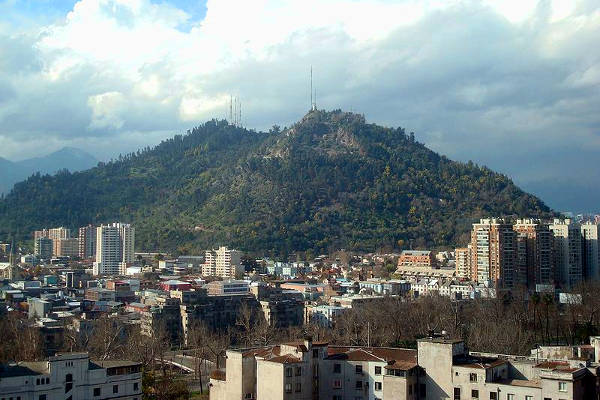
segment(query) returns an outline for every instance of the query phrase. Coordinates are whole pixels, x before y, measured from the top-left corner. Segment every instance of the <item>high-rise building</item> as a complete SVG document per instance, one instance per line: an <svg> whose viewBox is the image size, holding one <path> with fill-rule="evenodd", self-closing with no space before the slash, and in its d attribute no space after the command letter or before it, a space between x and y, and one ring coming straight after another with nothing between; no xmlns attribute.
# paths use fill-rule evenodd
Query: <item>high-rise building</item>
<svg viewBox="0 0 600 400"><path fill-rule="evenodd" d="M40 236L35 239L34 244L34 252L35 256L41 259L48 260L52 257L52 249L53 241L45 236Z"/></svg>
<svg viewBox="0 0 600 400"><path fill-rule="evenodd" d="M517 236L511 225L507 223L502 219L497 219L481 219L479 223L473 224L471 235L471 279L479 283L494 286L500 288L512 288L517 286L523 282L518 282L517 259Z"/></svg>
<svg viewBox="0 0 600 400"><path fill-rule="evenodd" d="M234 278L238 275L243 274L244 268L241 264L241 260L242 252L237 250L228 249L227 247L222 246L217 249L206 251L205 256L205 261L202 267L202 274L206 276L217 276L227 278Z"/></svg>
<svg viewBox="0 0 600 400"><path fill-rule="evenodd" d="M466 248L459 248L455 249L455 262L456 276L459 278L467 278L467 279L471 277L471 244Z"/></svg>
<svg viewBox="0 0 600 400"><path fill-rule="evenodd" d="M598 246L599 226L597 223L588 222L581 225L583 274L585 279L592 280L600 279L600 247Z"/></svg>
<svg viewBox="0 0 600 400"><path fill-rule="evenodd" d="M60 239L65 239L70 238L70 229L62 227L54 228L48 230L48 238L52 239L53 243L53 253L52 251L53 256L58 256L60 243L59 242Z"/></svg>
<svg viewBox="0 0 600 400"><path fill-rule="evenodd" d="M34 240L39 239L37 238L43 237L48 238L49 236L48 229L44 229L34 231Z"/></svg>
<svg viewBox="0 0 600 400"><path fill-rule="evenodd" d="M101 225L96 230L96 261L93 268L94 275L112 275L125 274L127 264L133 262L134 256L135 228L128 224L118 223L114 223L109 225Z"/></svg>
<svg viewBox="0 0 600 400"><path fill-rule="evenodd" d="M70 258L78 257L79 253L79 240L76 238L62 238L52 242L58 243L57 249L56 256L63 257L72 257Z"/></svg>
<svg viewBox="0 0 600 400"><path fill-rule="evenodd" d="M549 229L553 232L553 248L555 272L555 282L560 285L567 287L573 287L583 280L583 275L582 250L581 228L579 224L574 222L569 219L554 219L553 223L549 225Z"/></svg>
<svg viewBox="0 0 600 400"><path fill-rule="evenodd" d="M79 257L82 259L87 259L95 257L96 253L96 227L92 225L87 225L87 226L79 228Z"/></svg>
<svg viewBox="0 0 600 400"><path fill-rule="evenodd" d="M539 220L531 219L518 219L513 226L514 231L517 232L517 253L518 257L517 262L521 281L525 281L529 287L534 288L536 284L551 285L554 280L554 271L552 250L553 248L553 235L548 226Z"/></svg>

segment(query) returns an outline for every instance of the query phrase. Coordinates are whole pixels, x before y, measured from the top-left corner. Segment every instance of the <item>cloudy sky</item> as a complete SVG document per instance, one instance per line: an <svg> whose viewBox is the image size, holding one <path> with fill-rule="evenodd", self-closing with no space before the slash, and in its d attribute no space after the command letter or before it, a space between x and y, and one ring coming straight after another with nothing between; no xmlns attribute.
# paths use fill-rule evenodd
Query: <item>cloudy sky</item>
<svg viewBox="0 0 600 400"><path fill-rule="evenodd" d="M0 0L0 157L16 160L42 155L65 146L80 147L102 160L161 140L207 119L225 117L230 95L241 97L244 125L257 129L289 124L299 119L309 107L308 80L310 65L314 67L319 108L352 110L364 113L369 121L414 131L418 140L454 159L481 163L510 176L522 187L539 195L551 206L561 210L600 211L600 2L596 0L414 0L380 1L303 0L297 1L171 0Z"/></svg>

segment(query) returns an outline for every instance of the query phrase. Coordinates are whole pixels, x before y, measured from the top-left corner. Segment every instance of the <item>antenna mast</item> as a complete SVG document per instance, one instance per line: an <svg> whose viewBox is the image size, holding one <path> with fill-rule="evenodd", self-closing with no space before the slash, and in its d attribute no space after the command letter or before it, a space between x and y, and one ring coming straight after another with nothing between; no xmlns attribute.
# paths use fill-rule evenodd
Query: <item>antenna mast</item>
<svg viewBox="0 0 600 400"><path fill-rule="evenodd" d="M229 116L229 120L230 124L233 123L233 118L232 105L233 99L232 95L230 95L230 99Z"/></svg>
<svg viewBox="0 0 600 400"><path fill-rule="evenodd" d="M313 77L312 66L311 64L310 71L310 101L311 103L310 108L312 112L313 108L313 104L314 106L313 99L313 83L312 85Z"/></svg>

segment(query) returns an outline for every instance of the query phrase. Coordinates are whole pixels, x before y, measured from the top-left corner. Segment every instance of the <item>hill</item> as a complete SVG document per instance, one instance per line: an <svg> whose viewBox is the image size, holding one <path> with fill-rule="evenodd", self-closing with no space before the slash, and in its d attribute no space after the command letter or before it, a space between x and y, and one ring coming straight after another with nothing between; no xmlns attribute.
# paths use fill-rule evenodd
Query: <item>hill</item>
<svg viewBox="0 0 600 400"><path fill-rule="evenodd" d="M65 147L57 151L42 157L37 157L15 162L0 158L0 194L9 192L15 183L23 180L33 174L38 172L42 174L53 174L60 170L65 169L73 172L88 169L97 165L98 161L91 155L79 149L67 147Z"/></svg>
<svg viewBox="0 0 600 400"><path fill-rule="evenodd" d="M393 248L410 241L416 246L439 246L465 243L471 222L480 216L499 215L547 216L551 211L539 199L522 191L507 177L475 164L454 162L428 149L400 128L388 128L366 123L363 116L339 111L312 111L290 128L281 130L275 126L268 132L257 132L233 126L224 121L210 121L160 144L79 173L60 172L55 176L36 175L19 184L0 204L0 234L19 231L22 237L43 226L66 225L74 228L85 224L121 220L136 224L137 249L196 251L222 243L242 249L280 255L295 251L325 252L340 248L369 251L384 247Z"/></svg>

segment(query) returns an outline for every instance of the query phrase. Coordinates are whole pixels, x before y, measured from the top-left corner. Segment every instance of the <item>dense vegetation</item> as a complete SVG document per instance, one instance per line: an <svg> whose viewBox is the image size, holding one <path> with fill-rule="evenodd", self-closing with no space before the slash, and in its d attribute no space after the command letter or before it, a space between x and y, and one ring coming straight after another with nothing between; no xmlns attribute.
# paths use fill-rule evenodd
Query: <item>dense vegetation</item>
<svg viewBox="0 0 600 400"><path fill-rule="evenodd" d="M411 240L415 246L442 246L464 242L472 220L482 216L497 215L547 216L550 210L539 199L522 191L507 177L471 163L454 162L429 150L401 128L388 128L366 123L363 116L339 111L312 111L293 127L281 130L276 126L268 132L257 132L233 126L224 121L210 121L182 135L178 135L153 148L126 155L87 171L75 173L62 172L54 176L35 175L17 185L0 203L0 238L12 233L24 240L35 229L59 225L75 228L87 224L120 220L135 224L138 249L155 249L185 252L195 251L222 243L242 249L281 255L294 251L323 252L339 248L368 251L383 248L394 248Z"/></svg>

